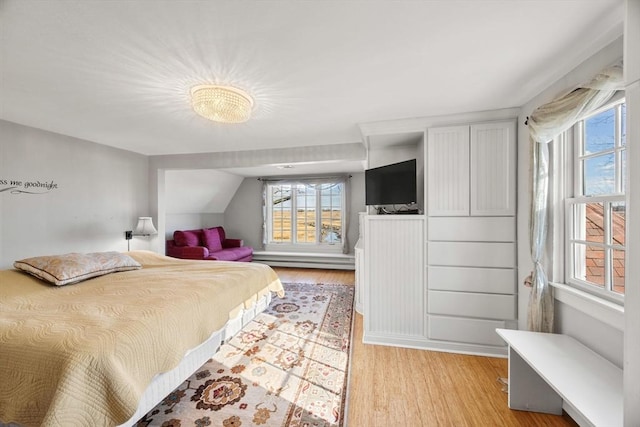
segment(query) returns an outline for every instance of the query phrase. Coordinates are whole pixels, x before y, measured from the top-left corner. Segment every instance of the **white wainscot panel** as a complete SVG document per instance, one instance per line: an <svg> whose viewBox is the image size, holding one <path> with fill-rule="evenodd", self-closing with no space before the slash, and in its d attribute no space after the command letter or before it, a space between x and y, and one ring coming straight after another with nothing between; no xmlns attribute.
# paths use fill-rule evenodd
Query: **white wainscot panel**
<svg viewBox="0 0 640 427"><path fill-rule="evenodd" d="M427 281L429 289L434 290L473 292L503 294L513 294L517 292L517 281L515 269L480 268L456 267L443 267L433 266L428 268L428 279Z"/></svg>
<svg viewBox="0 0 640 427"><path fill-rule="evenodd" d="M439 314L489 319L514 320L517 318L517 301L515 295L506 295L475 293L454 292L444 291L428 291L428 304L429 314Z"/></svg>
<svg viewBox="0 0 640 427"><path fill-rule="evenodd" d="M439 340L461 342L490 345L504 347L506 343L496 334L495 329L506 323L502 321L458 318L441 316L429 316L429 338L435 340Z"/></svg>
<svg viewBox="0 0 640 427"><path fill-rule="evenodd" d="M365 284L364 279L364 259L363 244L359 239L355 246L355 309L358 313L363 314L363 304L364 288Z"/></svg>
<svg viewBox="0 0 640 427"><path fill-rule="evenodd" d="M424 246L424 217L413 218L385 216L381 217L369 216L365 228L365 257L367 285L363 288L368 292L365 298L365 334L370 333L381 335L387 334L399 337L411 337L422 338L426 337L425 325Z"/></svg>
<svg viewBox="0 0 640 427"><path fill-rule="evenodd" d="M453 266L507 268L511 268L515 267L516 252L515 243L473 242L428 242L428 265Z"/></svg>
<svg viewBox="0 0 640 427"><path fill-rule="evenodd" d="M428 239L432 241L469 241L492 242L514 242L516 239L516 221L514 217L432 217L428 219Z"/></svg>

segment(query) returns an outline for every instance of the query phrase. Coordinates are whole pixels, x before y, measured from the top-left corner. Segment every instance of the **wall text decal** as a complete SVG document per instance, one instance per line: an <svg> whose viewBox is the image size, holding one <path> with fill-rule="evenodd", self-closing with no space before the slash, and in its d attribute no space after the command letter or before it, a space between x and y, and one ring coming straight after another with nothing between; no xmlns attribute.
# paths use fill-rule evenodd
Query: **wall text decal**
<svg viewBox="0 0 640 427"><path fill-rule="evenodd" d="M37 180L29 181L25 181L10 179L4 179L0 178L0 193L4 192L8 192L11 194L44 194L59 188L57 183L53 180L47 181L41 181ZM3 189L2 186L6 186Z"/></svg>

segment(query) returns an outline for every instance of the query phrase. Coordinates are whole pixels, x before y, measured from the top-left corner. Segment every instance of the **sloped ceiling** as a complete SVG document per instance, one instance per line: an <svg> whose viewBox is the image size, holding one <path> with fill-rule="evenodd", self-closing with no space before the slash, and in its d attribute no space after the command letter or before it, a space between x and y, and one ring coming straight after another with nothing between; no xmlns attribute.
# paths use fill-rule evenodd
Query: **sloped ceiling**
<svg viewBox="0 0 640 427"><path fill-rule="evenodd" d="M243 177L218 170L174 170L165 172L165 198L167 209L166 214L191 214L214 213L223 213L242 182Z"/></svg>

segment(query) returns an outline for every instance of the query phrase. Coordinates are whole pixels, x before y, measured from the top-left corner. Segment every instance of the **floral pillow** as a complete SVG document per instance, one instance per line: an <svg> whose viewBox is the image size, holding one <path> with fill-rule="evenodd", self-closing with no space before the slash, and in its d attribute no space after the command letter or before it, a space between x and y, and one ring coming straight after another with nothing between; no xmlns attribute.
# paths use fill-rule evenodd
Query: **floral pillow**
<svg viewBox="0 0 640 427"><path fill-rule="evenodd" d="M14 262L14 267L53 284L59 286L75 283L91 278L115 272L132 270L143 268L140 264L128 255L113 251L115 252L81 253L72 253L61 255L33 257Z"/></svg>

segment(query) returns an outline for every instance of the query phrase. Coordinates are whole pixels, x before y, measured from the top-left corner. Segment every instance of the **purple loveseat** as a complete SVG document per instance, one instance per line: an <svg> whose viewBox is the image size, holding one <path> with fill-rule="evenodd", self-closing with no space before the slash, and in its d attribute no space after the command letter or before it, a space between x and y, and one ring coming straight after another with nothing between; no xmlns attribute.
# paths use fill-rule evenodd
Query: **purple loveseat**
<svg viewBox="0 0 640 427"><path fill-rule="evenodd" d="M178 230L174 232L172 240L167 240L166 245L166 255L172 257L187 259L204 260L217 260L251 262L254 248L243 245L243 241L239 239L227 239L223 227L213 227L213 228L194 230Z"/></svg>

